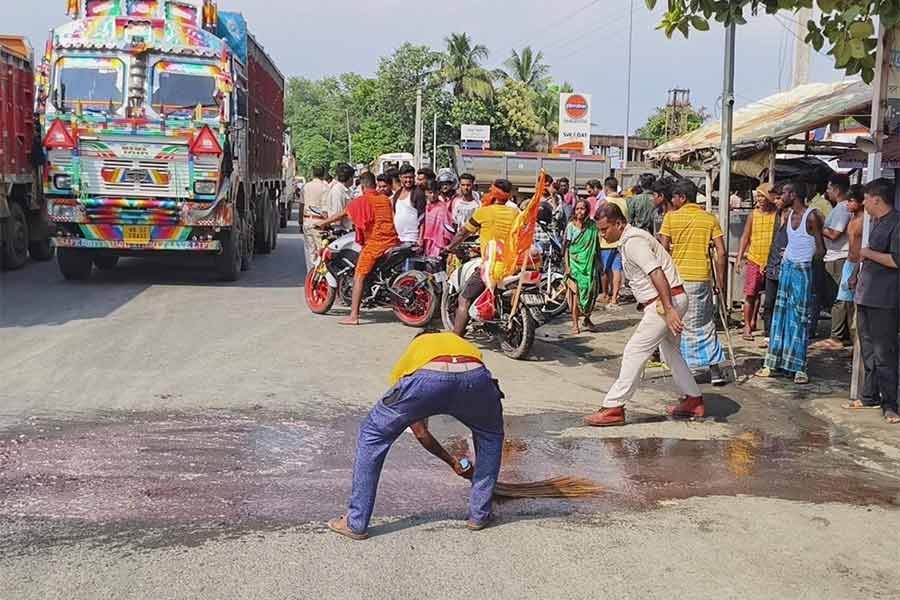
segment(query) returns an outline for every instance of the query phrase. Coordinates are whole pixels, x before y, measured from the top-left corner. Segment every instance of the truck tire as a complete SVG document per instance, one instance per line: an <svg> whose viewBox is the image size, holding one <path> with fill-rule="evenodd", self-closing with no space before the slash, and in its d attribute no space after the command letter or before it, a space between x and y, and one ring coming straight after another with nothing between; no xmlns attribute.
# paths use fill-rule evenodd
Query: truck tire
<svg viewBox="0 0 900 600"><path fill-rule="evenodd" d="M40 241L32 241L29 245L29 254L33 260L44 262L51 260L55 255L55 250L50 240L48 238Z"/></svg>
<svg viewBox="0 0 900 600"><path fill-rule="evenodd" d="M21 206L12 201L9 205L10 217L1 225L4 229L2 240L2 265L5 270L14 270L23 267L27 261L29 245L29 234L27 218Z"/></svg>
<svg viewBox="0 0 900 600"><path fill-rule="evenodd" d="M113 270L117 266L120 256L99 254L93 257L93 263L99 270L104 271Z"/></svg>
<svg viewBox="0 0 900 600"><path fill-rule="evenodd" d="M276 223L278 208L274 205L270 194L263 194L261 198L263 204L263 208L261 212L262 224L256 233L256 248L259 253L265 255L270 253L274 248L273 238L277 233L277 227Z"/></svg>
<svg viewBox="0 0 900 600"><path fill-rule="evenodd" d="M242 242L238 227L234 227L229 231L225 231L220 241L222 246L222 250L220 254L215 257L216 269L218 275L221 280L231 282L237 281L240 277L242 262Z"/></svg>
<svg viewBox="0 0 900 600"><path fill-rule="evenodd" d="M81 281L89 279L91 275L93 267L93 262L92 257L88 252L80 250L68 248L60 248L57 253L57 260L60 271L66 280Z"/></svg>

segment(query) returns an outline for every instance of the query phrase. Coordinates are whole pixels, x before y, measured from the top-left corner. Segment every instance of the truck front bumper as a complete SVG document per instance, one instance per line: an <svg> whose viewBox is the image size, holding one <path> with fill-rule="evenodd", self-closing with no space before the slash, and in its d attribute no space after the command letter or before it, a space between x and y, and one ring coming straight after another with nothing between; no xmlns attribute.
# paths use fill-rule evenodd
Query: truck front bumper
<svg viewBox="0 0 900 600"><path fill-rule="evenodd" d="M222 246L218 240L191 241L165 240L152 240L143 244L130 244L121 240L99 240L70 237L55 237L52 241L57 248L73 248L103 250L138 251L185 251L208 252L221 252Z"/></svg>

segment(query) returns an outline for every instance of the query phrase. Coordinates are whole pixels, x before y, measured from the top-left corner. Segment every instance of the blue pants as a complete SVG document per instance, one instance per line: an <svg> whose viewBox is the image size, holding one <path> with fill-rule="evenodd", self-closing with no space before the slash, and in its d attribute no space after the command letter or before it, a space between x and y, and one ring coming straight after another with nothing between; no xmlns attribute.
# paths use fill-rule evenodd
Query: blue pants
<svg viewBox="0 0 900 600"><path fill-rule="evenodd" d="M490 517L492 497L499 473L504 435L503 417L501 400L503 396L497 383L485 367L463 373L449 373L421 370L400 380L374 407L359 430L356 461L354 465L351 500L348 512L349 528L358 534L367 531L373 510L378 483L385 458L391 446L403 431L413 423L435 415L451 415L472 430L475 450L475 468L470 496L469 518L476 523L482 523Z"/></svg>

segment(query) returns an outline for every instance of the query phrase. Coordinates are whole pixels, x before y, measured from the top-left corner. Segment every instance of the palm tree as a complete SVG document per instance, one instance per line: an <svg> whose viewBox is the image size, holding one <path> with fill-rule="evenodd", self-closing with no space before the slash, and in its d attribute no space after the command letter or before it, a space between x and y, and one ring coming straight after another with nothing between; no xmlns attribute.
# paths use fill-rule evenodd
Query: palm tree
<svg viewBox="0 0 900 600"><path fill-rule="evenodd" d="M446 52L441 56L441 65L440 76L444 83L451 85L454 96L474 98L489 100L493 95L493 76L491 72L483 68L480 63L488 58L489 52L486 46L478 44L473 45L472 40L466 33L454 33L445 39L447 46Z"/></svg>
<svg viewBox="0 0 900 600"><path fill-rule="evenodd" d="M543 53L539 50L536 54L530 46L526 46L520 52L513 50L510 57L503 63L506 68L498 73L504 77L525 83L530 89L539 90L546 87L550 68L543 60Z"/></svg>

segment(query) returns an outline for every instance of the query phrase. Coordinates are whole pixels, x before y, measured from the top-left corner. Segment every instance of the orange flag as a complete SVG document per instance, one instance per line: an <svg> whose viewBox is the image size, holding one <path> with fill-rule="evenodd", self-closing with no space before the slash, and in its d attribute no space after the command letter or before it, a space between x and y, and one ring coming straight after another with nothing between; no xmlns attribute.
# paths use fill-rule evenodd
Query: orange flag
<svg viewBox="0 0 900 600"><path fill-rule="evenodd" d="M515 256L515 260L505 261L506 267L506 277L515 274L520 265L525 264L534 242L534 237L536 232L538 215L541 203L546 186L545 170L541 170L534 196L525 209L517 217L511 230L510 237L506 245L508 256Z"/></svg>

